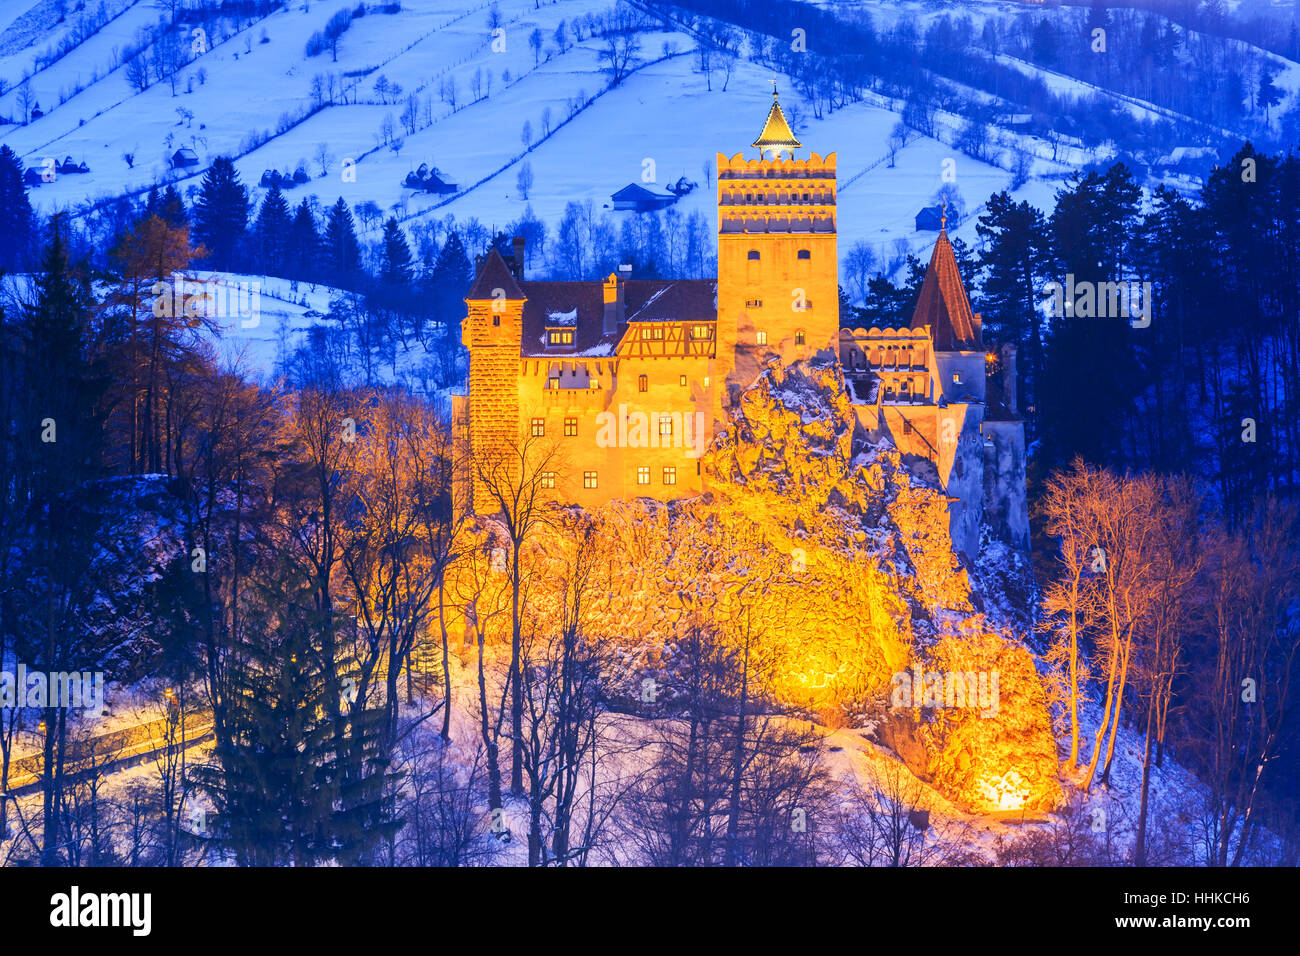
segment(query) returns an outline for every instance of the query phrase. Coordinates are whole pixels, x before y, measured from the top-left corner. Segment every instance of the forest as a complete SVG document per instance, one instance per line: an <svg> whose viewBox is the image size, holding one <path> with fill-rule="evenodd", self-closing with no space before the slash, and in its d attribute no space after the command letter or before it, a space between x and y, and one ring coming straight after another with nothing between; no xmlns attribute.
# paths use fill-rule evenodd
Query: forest
<svg viewBox="0 0 1300 956"><path fill-rule="evenodd" d="M1067 796L1051 825L1003 837L980 853L960 826L923 836L911 822L921 794L899 769L845 796L816 734L778 716L746 618L705 594L674 622L674 666L660 696L639 697L628 647L588 622L621 586L625 548L615 514L595 517L545 504L546 452L522 442L515 466L456 460L443 394L464 375L458 326L475 256L516 233L528 236L530 274L580 278L633 262L635 275L708 275L712 243L703 222L650 214L623 223L574 203L552 229L528 215L499 234L450 218L407 234L393 218L366 248L347 203L292 208L274 187L256 209L229 160L214 161L190 204L169 187L88 217L34 215L16 155L0 146L0 266L6 271L0 327L0 657L51 671L90 670L156 698L169 735L211 724L210 760L170 747L125 789L107 786L114 760L67 709L0 709L0 789L8 789L19 742L35 742L47 768L28 799L0 801L1 863L478 865L501 861L509 840L503 809L517 809L529 864L793 865L1295 863L1300 853L1296 686L1300 649L1300 515L1294 502L1300 440L1300 160L1244 146L1191 197L1159 189L1148 204L1125 164L1083 172L1061 188L1051 216L999 193L978 219L978 245L957 251L988 341L1017 345L1031 456L1035 567L1022 611L1041 659ZM250 272L256 263L305 288L323 282L338 290L323 323L264 380L222 358L204 315L158 315L155 282L196 267ZM667 549L656 560L686 580L727 580L738 554L767 554L764 541L729 540L709 515L652 515ZM1152 321L1046 315L1044 287L1069 275L1079 282L1151 282ZM1121 728L1142 742L1141 806L1122 844L1099 832L1082 799L1107 784ZM925 272L914 259L901 283L868 269L860 299L841 293L844 324L902 324ZM500 520L484 529L453 504L455 470L467 466L491 489ZM1169 759L1194 772L1203 787L1181 806L1148 801L1149 783ZM878 685L856 688L827 711L792 715L848 726L879 703ZM399 374L395 356L419 344L437 368L423 379ZM451 747L455 719L473 730Z"/></svg>

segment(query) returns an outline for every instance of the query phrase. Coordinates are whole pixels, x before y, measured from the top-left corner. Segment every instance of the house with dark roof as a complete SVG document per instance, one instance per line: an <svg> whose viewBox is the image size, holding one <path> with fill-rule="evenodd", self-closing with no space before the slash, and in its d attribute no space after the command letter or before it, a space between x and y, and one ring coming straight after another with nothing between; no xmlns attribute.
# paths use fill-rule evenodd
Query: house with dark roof
<svg viewBox="0 0 1300 956"><path fill-rule="evenodd" d="M193 149L183 147L176 150L171 157L171 165L173 169L180 169L198 166L200 162L198 155Z"/></svg>
<svg viewBox="0 0 1300 956"><path fill-rule="evenodd" d="M943 228L944 212L940 205L922 208L915 216L915 231L939 231Z"/></svg>
<svg viewBox="0 0 1300 956"><path fill-rule="evenodd" d="M611 195L614 210L621 211L649 212L667 208L677 201L679 197L675 194L655 192L635 183L631 183Z"/></svg>
<svg viewBox="0 0 1300 956"><path fill-rule="evenodd" d="M417 169L409 173L402 183L405 187L438 195L455 193L459 188L456 183L446 180L441 172L435 167L431 167L426 163L421 163Z"/></svg>

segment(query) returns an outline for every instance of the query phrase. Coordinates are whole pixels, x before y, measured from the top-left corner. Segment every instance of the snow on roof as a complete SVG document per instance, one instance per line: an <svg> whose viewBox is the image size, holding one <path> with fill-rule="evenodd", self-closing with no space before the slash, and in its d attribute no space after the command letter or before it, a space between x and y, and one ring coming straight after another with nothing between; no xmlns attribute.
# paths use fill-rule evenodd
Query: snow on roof
<svg viewBox="0 0 1300 956"><path fill-rule="evenodd" d="M578 310L576 307L566 312L552 311L547 311L547 326L575 326L577 321Z"/></svg>

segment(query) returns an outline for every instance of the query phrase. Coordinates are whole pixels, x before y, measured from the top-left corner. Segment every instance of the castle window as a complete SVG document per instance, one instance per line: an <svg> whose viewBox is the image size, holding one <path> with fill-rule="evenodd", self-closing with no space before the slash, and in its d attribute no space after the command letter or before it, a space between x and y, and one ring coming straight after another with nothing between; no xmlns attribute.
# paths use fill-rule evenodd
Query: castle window
<svg viewBox="0 0 1300 956"><path fill-rule="evenodd" d="M597 471L584 471L583 476L583 483L584 489L593 489L597 488Z"/></svg>
<svg viewBox="0 0 1300 956"><path fill-rule="evenodd" d="M643 393L648 391L648 376L644 374L638 375L638 391Z"/></svg>
<svg viewBox="0 0 1300 956"><path fill-rule="evenodd" d="M760 254L759 250L749 250L747 254L748 260L755 261L760 260Z"/></svg>
<svg viewBox="0 0 1300 956"><path fill-rule="evenodd" d="M552 371L548 380L548 387L554 389L560 388L560 371Z"/></svg>
<svg viewBox="0 0 1300 956"><path fill-rule="evenodd" d="M907 420L903 420L903 435L907 436L914 433L915 429L911 421Z"/></svg>
<svg viewBox="0 0 1300 956"><path fill-rule="evenodd" d="M574 332L571 330L553 330L548 333L549 344L553 346L558 345L572 345L574 341Z"/></svg>
<svg viewBox="0 0 1300 956"><path fill-rule="evenodd" d="M811 256L810 254L810 250L804 249L800 249L797 253L797 258L800 260L810 260Z"/></svg>
<svg viewBox="0 0 1300 956"><path fill-rule="evenodd" d="M494 327L500 327L500 316L493 316L492 323Z"/></svg>
<svg viewBox="0 0 1300 956"><path fill-rule="evenodd" d="M692 338L699 339L707 339L711 337L711 326L702 324L693 326L691 330Z"/></svg>
<svg viewBox="0 0 1300 956"><path fill-rule="evenodd" d="M760 330L756 332L756 345L763 346L767 345L767 334L765 330Z"/></svg>
<svg viewBox="0 0 1300 956"><path fill-rule="evenodd" d="M663 484L667 486L676 485L676 468L673 466L665 466L663 469Z"/></svg>
<svg viewBox="0 0 1300 956"><path fill-rule="evenodd" d="M566 417L564 420L564 433L565 437L576 437L578 425L576 417Z"/></svg>
<svg viewBox="0 0 1300 956"><path fill-rule="evenodd" d="M710 387L710 377L705 376L703 380L703 386L706 388Z"/></svg>
<svg viewBox="0 0 1300 956"><path fill-rule="evenodd" d="M638 466L637 471L637 485L650 485L650 470L649 466Z"/></svg>
<svg viewBox="0 0 1300 956"><path fill-rule="evenodd" d="M671 438L673 434L673 423L671 414L665 413L660 415L659 422L659 436Z"/></svg>
<svg viewBox="0 0 1300 956"><path fill-rule="evenodd" d="M644 339L653 340L664 340L664 329L660 326L655 326L645 330L643 337Z"/></svg>
<svg viewBox="0 0 1300 956"><path fill-rule="evenodd" d="M682 388L687 386L687 376L683 374L679 376L679 384Z"/></svg>
<svg viewBox="0 0 1300 956"><path fill-rule="evenodd" d="M952 380L954 384L961 384L961 376L959 371L954 371L952 375Z"/></svg>
<svg viewBox="0 0 1300 956"><path fill-rule="evenodd" d="M543 489L554 489L556 486L556 473L552 471L547 471L540 474L540 487Z"/></svg>
<svg viewBox="0 0 1300 956"><path fill-rule="evenodd" d="M543 437L545 433L545 418L531 418L531 435L534 437Z"/></svg>
<svg viewBox="0 0 1300 956"><path fill-rule="evenodd" d="M795 334L795 344L798 346L804 346L806 343L806 336L804 330L797 330Z"/></svg>
<svg viewBox="0 0 1300 956"><path fill-rule="evenodd" d="M762 299L751 299L746 301L746 308L753 309L762 308Z"/></svg>

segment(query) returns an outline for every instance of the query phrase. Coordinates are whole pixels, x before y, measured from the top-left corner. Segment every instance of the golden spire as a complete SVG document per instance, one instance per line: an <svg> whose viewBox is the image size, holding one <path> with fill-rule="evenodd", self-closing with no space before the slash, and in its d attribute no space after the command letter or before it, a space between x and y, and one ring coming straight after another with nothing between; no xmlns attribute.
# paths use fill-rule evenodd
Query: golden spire
<svg viewBox="0 0 1300 956"><path fill-rule="evenodd" d="M781 151L790 151L802 145L794 135L779 104L775 78L773 81L773 100L762 131L752 145L760 149L760 159L764 151L769 151L778 157Z"/></svg>

